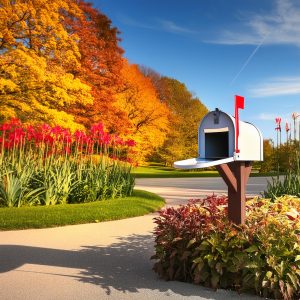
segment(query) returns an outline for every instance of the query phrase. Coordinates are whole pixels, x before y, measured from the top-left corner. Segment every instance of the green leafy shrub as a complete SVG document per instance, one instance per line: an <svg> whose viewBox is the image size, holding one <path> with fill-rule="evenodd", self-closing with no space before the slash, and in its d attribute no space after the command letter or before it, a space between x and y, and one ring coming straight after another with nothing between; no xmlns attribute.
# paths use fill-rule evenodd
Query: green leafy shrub
<svg viewBox="0 0 300 300"><path fill-rule="evenodd" d="M215 289L220 288L232 289L239 292L246 291L256 292L259 296L289 299L298 299L300 295L300 246L299 242L300 224L300 199L295 197L287 196L279 198L272 202L267 199L254 199L247 202L247 220L245 225L238 226L228 221L227 216L227 198L212 196L202 200L194 200L185 205L178 208L168 208L161 211L159 217L155 218L156 227L154 232L156 253L152 258L157 260L153 269L163 278L167 280L176 280L196 283L211 287Z"/></svg>
<svg viewBox="0 0 300 300"><path fill-rule="evenodd" d="M25 163L23 160L15 162L12 161L9 156L4 160L0 161L0 206L19 207L26 205L52 205L70 203L77 203L88 202L113 198L123 197L131 195L135 184L134 179L130 172L131 166L127 163L104 158L102 163L86 161L79 164L77 161L63 158L52 161L51 164L45 164L45 161L37 161L34 154L28 154L30 161ZM16 163L22 167L17 171Z"/></svg>
<svg viewBox="0 0 300 300"><path fill-rule="evenodd" d="M282 180L279 176L272 178L272 181L268 183L266 191L264 191L264 197L269 198L273 200L277 197L284 195L292 195L300 197L300 164L299 149L295 150L291 159L289 167L286 174Z"/></svg>
<svg viewBox="0 0 300 300"><path fill-rule="evenodd" d="M111 198L130 196L134 186L134 178L130 173L131 167L130 150L135 144L133 140L125 140L116 135L112 135L105 131L102 124L93 125L88 132L78 131L71 133L69 129L62 128L58 126L52 127L46 124L33 126L22 124L18 119L14 119L9 122L0 125L0 206L17 207L32 205L50 205L96 201Z"/></svg>

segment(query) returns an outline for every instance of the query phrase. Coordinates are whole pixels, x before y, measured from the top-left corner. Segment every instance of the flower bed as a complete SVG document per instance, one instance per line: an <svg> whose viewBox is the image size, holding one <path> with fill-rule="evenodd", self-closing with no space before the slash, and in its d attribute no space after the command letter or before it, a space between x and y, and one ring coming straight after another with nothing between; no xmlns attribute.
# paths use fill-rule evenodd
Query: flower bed
<svg viewBox="0 0 300 300"><path fill-rule="evenodd" d="M0 128L0 206L17 207L36 204L49 205L63 203L90 202L103 199L127 196L131 194L134 186L134 180L130 172L131 167L129 155L132 147L136 143L132 140L125 140L116 135L112 135L105 131L102 124L93 125L89 132L78 131L73 133L68 129L57 126L52 127L46 124L36 125L25 125L15 119L10 122L2 124Z"/></svg>
<svg viewBox="0 0 300 300"><path fill-rule="evenodd" d="M156 227L154 232L156 244L156 253L152 258L157 260L153 268L163 279L191 282L211 287L215 289L219 288L232 289L240 292L248 290L264 297L269 297L289 299L299 299L300 293L300 246L299 242L300 224L300 199L292 196L286 196L278 198L273 202L267 199L260 199L256 198L247 202L247 219L245 225L238 226L228 221L227 216L227 197L212 196L202 200L192 200L186 205L175 208L168 208L160 211L159 217L155 218Z"/></svg>

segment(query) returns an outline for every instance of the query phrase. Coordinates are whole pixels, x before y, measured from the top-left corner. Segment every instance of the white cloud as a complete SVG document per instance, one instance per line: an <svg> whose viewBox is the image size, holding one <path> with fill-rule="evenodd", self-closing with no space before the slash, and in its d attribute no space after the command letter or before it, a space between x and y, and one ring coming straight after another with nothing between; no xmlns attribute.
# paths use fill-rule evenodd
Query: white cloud
<svg viewBox="0 0 300 300"><path fill-rule="evenodd" d="M176 24L172 21L168 20L161 20L159 21L162 26L162 29L165 31L173 33L190 33L188 34L196 33L196 32L188 28L181 26L180 26Z"/></svg>
<svg viewBox="0 0 300 300"><path fill-rule="evenodd" d="M218 38L210 42L214 43L232 45L257 45L264 40L264 44L274 45L275 44L281 44L294 45L300 48L300 2L288 0L276 0L276 7L271 11L269 15L265 14L258 14L249 16L247 21L242 21L238 28L243 28L236 30L224 30Z"/></svg>
<svg viewBox="0 0 300 300"><path fill-rule="evenodd" d="M261 113L258 115L258 119L266 121L270 121L270 120L274 121L277 116L275 114L269 113Z"/></svg>
<svg viewBox="0 0 300 300"><path fill-rule="evenodd" d="M141 22L135 20L127 16L122 14L123 15L118 15L118 17L119 21L126 25L134 27L142 28L147 29L156 30L157 28L155 26Z"/></svg>
<svg viewBox="0 0 300 300"><path fill-rule="evenodd" d="M175 23L174 21L168 20L159 19L152 22L143 22L135 20L125 15L119 15L118 17L120 21L121 22L126 25L139 28L148 29L152 30L163 31L176 34L193 34L197 33L197 32L191 29Z"/></svg>
<svg viewBox="0 0 300 300"><path fill-rule="evenodd" d="M280 77L278 78L273 78L262 84L250 89L249 92L252 97L269 97L273 96L292 95L300 95L300 77Z"/></svg>
<svg viewBox="0 0 300 300"><path fill-rule="evenodd" d="M287 113L285 113L283 114L282 112L278 114L266 112L262 112L264 113L260 113L258 116L254 117L259 120L266 121L270 121L274 123L275 125L275 119L280 116L282 119L282 123L280 124L284 124L281 126L284 126L286 122L290 122L291 120L291 114Z"/></svg>

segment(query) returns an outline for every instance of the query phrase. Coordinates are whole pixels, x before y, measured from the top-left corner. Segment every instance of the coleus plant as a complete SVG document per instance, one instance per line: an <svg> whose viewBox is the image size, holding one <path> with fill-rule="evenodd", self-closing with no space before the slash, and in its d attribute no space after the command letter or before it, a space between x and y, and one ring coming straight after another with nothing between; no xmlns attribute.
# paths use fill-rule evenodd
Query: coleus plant
<svg viewBox="0 0 300 300"><path fill-rule="evenodd" d="M300 199L290 196L281 197L272 202L268 199L260 199L256 198L247 202L247 220L245 225L238 226L228 221L227 216L227 198L223 196L218 197L213 195L203 200L192 200L186 205L175 208L168 208L160 211L159 216L155 219L156 227L154 231L156 253L152 258L157 260L153 269L163 278L167 280L176 280L196 283L215 288L226 288L240 291L251 290L262 296L289 299L298 299L300 295L300 247L299 243L300 217Z"/></svg>

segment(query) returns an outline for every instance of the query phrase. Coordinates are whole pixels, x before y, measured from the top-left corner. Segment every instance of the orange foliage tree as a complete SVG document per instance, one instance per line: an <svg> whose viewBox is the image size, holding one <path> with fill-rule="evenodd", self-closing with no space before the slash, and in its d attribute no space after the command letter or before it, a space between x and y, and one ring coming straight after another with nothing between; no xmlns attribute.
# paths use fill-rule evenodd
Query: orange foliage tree
<svg viewBox="0 0 300 300"><path fill-rule="evenodd" d="M163 144L166 136L169 130L169 116L170 112L166 105L160 102L156 91L150 79L145 77L140 71L137 65L129 64L124 58L121 73L123 80L123 84L116 98L119 107L126 112L127 116L130 121L130 136L137 142L136 151L140 162L144 161L153 151Z"/></svg>
<svg viewBox="0 0 300 300"><path fill-rule="evenodd" d="M80 61L80 67L73 70L73 73L83 81L90 85L94 103L87 106L77 103L67 110L68 112L76 115L76 119L87 127L100 121L105 123L106 127L112 132L123 132L128 125L126 114L116 105L114 97L121 83L120 76L123 50L118 45L118 28L112 27L111 20L90 4L83 1L79 1L79 8L83 11L81 15L76 17L72 16L65 19L65 25L70 34L76 34L79 38L78 48L81 54Z"/></svg>
<svg viewBox="0 0 300 300"><path fill-rule="evenodd" d="M88 127L95 123L102 122L111 133L117 133L122 136L126 135L136 141L136 157L141 163L157 150L161 159L166 162L185 157L196 151L197 139L197 124L207 110L198 99L193 97L183 84L173 79L141 71L137 65L130 64L123 57L123 51L119 46L118 29L112 26L111 20L101 12L82 0L0 0L0 120L18 116L23 121L37 122L44 121L61 125L72 129Z"/></svg>
<svg viewBox="0 0 300 300"><path fill-rule="evenodd" d="M159 148L151 159L154 160L163 162L168 165L172 165L174 161L185 158L197 156L198 142L198 127L201 120L208 110L198 98L194 97L184 84L175 79L163 76L148 68L144 67L140 67L140 68L144 75L151 79L158 93L160 100L167 105L171 112L170 117L170 130L166 137L163 146Z"/></svg>

